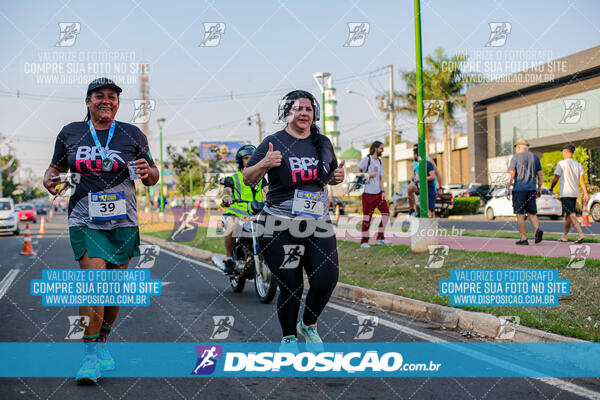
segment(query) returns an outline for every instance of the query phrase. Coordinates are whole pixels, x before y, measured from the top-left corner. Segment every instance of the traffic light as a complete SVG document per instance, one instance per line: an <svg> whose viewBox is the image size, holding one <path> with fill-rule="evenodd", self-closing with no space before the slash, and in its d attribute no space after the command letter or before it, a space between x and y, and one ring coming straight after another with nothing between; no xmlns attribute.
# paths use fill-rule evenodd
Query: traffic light
<svg viewBox="0 0 600 400"><path fill-rule="evenodd" d="M247 118L248 122L248 125L251 126L252 124L252 122L251 117L249 117Z"/></svg>

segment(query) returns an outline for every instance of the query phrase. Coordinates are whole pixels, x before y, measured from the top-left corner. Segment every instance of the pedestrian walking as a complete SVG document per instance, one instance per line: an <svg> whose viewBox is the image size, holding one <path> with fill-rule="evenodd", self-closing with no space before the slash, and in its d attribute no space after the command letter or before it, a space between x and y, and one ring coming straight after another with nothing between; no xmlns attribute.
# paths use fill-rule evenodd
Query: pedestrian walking
<svg viewBox="0 0 600 400"><path fill-rule="evenodd" d="M573 159L573 155L575 151L575 146L571 144L566 144L562 150L563 159L557 163L550 189L551 194L560 179L560 200L562 204L565 217L564 233L558 241L561 242L568 242L568 234L572 225L578 233L578 238L574 243L582 243L585 237L575 214L576 202L579 195L579 183L583 189L583 204L586 205L589 199L588 194L588 189L585 181L584 168L580 163Z"/></svg>
<svg viewBox="0 0 600 400"><path fill-rule="evenodd" d="M509 166L509 181L506 188L506 194L509 200L512 195L513 208L514 212L517 216L517 220L519 231L521 236L520 240L515 243L518 245L528 245L525 222L525 215L526 213L535 229L535 243L541 242L543 238L543 232L540 228L537 213L536 199L541 196L543 181L543 174L539 158L534 154L529 151L529 143L521 137L514 145L516 153L511 160ZM511 187L514 181L514 186L511 192Z"/></svg>

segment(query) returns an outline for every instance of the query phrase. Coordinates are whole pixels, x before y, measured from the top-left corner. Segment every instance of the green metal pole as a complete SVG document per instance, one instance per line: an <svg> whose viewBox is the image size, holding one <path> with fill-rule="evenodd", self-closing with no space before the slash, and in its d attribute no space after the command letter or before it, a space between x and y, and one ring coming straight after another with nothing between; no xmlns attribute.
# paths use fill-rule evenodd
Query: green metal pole
<svg viewBox="0 0 600 400"><path fill-rule="evenodd" d="M414 0L415 26L416 54L416 97L418 128L418 153L420 158L419 165L419 179L420 201L420 218L428 218L428 195L426 153L426 144L424 120L423 91L422 57L421 38L421 27L420 4L420 0Z"/></svg>
<svg viewBox="0 0 600 400"><path fill-rule="evenodd" d="M190 192L190 200L193 208L193 180L192 173L192 169L190 166L190 176L189 180Z"/></svg>
<svg viewBox="0 0 600 400"><path fill-rule="evenodd" d="M163 144L162 127L160 127L160 164L161 168L160 175L160 212L164 212L164 201L163 182L163 171L164 167L163 160Z"/></svg>
<svg viewBox="0 0 600 400"><path fill-rule="evenodd" d="M323 133L325 136L326 132L325 115L325 96L324 91L325 89L324 84L324 80L323 82L322 101L322 111L321 116L323 124Z"/></svg>

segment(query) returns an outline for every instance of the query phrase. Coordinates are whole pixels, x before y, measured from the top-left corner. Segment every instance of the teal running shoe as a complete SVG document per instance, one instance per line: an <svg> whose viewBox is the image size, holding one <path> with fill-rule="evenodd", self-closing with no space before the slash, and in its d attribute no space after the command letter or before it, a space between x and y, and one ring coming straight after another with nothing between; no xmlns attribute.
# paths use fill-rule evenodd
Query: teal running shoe
<svg viewBox="0 0 600 400"><path fill-rule="evenodd" d="M297 343L297 339L295 335L290 335L288 336L284 336L281 342L281 344L279 348L279 352L284 352L297 354L300 352Z"/></svg>
<svg viewBox="0 0 600 400"><path fill-rule="evenodd" d="M107 342L98 342L97 352L99 365L101 371L109 371L115 369L115 362L107 348Z"/></svg>
<svg viewBox="0 0 600 400"><path fill-rule="evenodd" d="M316 323L308 326L304 325L303 321L300 321L297 326L298 332L304 337L306 342L306 346L309 351L316 352L322 352L324 349L323 343L317 331Z"/></svg>
<svg viewBox="0 0 600 400"><path fill-rule="evenodd" d="M90 384L97 383L100 376L100 367L98 357L94 355L87 355L83 358L81 366L76 376L76 382L83 384Z"/></svg>

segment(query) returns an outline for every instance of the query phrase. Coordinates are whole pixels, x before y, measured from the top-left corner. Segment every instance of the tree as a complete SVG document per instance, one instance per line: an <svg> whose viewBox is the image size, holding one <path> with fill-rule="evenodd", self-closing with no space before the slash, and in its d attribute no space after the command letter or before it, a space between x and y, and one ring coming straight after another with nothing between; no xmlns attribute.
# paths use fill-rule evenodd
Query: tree
<svg viewBox="0 0 600 400"><path fill-rule="evenodd" d="M463 54L458 54L451 57L445 55L442 48L437 48L433 54L426 57L423 72L423 94L425 100L437 100L443 103L432 103L433 107L438 107L436 111L443 115L444 131L443 139L444 147L443 155L445 159L444 178L445 183L449 185L451 178L451 164L450 127L455 125L455 113L458 107L465 107L465 89L477 80L482 81L480 74L468 75L462 72L461 65L469 58ZM406 87L406 92L394 94L402 104L394 107L396 112L406 112L415 116L417 112L416 95L416 71L404 71L401 75ZM426 141L426 146L434 126L436 122L425 123Z"/></svg>
<svg viewBox="0 0 600 400"><path fill-rule="evenodd" d="M176 186L177 190L184 196L184 205L185 203L186 194L189 193L189 174L194 170L198 168L199 164L198 160L193 155L199 153L199 150L197 146L183 147L180 153L175 146L167 145L167 160L165 163L165 169L169 169L175 176ZM198 185L204 186L204 179L199 176Z"/></svg>
<svg viewBox="0 0 600 400"><path fill-rule="evenodd" d="M11 193L17 189L18 185L13 179L14 174L15 174L19 167L19 162L12 154L9 154L0 156L0 168L7 167L5 166L10 165L6 169L2 170L1 174L2 194L3 197L13 197Z"/></svg>

